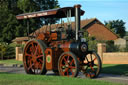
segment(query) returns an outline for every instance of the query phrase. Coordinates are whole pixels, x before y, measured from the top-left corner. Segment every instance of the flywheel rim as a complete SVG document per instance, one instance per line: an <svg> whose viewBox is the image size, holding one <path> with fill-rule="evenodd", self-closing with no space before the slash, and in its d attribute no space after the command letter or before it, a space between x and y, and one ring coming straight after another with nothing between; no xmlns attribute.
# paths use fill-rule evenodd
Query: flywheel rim
<svg viewBox="0 0 128 85"><path fill-rule="evenodd" d="M24 49L23 60L24 68L26 72L26 73L31 74L45 74L46 73L45 62L45 55L44 51L46 47L43 45L42 46L42 41L40 40L33 39L29 41L26 45Z"/></svg>

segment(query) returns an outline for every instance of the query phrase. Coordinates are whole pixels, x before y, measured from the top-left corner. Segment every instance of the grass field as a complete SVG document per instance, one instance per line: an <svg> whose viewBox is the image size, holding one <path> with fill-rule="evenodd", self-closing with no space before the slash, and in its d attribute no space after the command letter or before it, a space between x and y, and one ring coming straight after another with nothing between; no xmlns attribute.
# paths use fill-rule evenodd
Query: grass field
<svg viewBox="0 0 128 85"><path fill-rule="evenodd" d="M30 75L18 74L14 74L0 73L0 85L119 85L121 84L107 82L103 81L96 80L90 79L72 78L57 76L51 76L35 75Z"/></svg>
<svg viewBox="0 0 128 85"><path fill-rule="evenodd" d="M23 62L21 61L17 61L14 59L10 59L8 60L0 60L0 64L8 64L6 65L11 64L23 64Z"/></svg>
<svg viewBox="0 0 128 85"><path fill-rule="evenodd" d="M103 64L101 73L114 74L123 75L128 76L128 64Z"/></svg>

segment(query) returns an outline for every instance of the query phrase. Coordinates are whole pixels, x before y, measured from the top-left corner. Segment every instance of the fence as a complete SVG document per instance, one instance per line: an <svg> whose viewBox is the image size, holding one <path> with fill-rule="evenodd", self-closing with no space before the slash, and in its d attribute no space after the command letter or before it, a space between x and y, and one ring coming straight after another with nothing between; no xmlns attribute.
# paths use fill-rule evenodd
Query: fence
<svg viewBox="0 0 128 85"><path fill-rule="evenodd" d="M17 47L15 48L16 50L16 60L21 61L23 61L23 51L21 47Z"/></svg>
<svg viewBox="0 0 128 85"><path fill-rule="evenodd" d="M98 53L100 56L103 64L128 64L128 52L106 52L106 44L104 43L100 43L96 45L98 46L97 47Z"/></svg>

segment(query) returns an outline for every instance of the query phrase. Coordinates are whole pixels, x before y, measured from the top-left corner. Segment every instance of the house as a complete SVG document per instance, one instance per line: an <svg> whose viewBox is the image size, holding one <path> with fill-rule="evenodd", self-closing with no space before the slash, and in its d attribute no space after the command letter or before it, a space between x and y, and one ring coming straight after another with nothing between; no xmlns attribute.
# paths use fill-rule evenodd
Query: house
<svg viewBox="0 0 128 85"><path fill-rule="evenodd" d="M101 23L98 19L94 18L90 19L86 19L81 21L81 29L87 31L89 35L89 36L93 36L94 37L98 40L115 40L119 37L118 36L106 27L105 28L104 24ZM43 26L39 29L35 31L35 35L36 34L43 32L44 32L52 30L56 30L56 28L58 28L62 26L66 29L68 28L68 27L67 23L62 24L64 25L60 24L52 24L51 26L49 25L45 25ZM15 39L12 41L19 42L24 41L22 42L26 41L25 42L29 39L26 37L23 38L22 36L21 38L19 37ZM75 22L71 22L72 28L74 31L75 29ZM33 33L29 35L34 35L34 33Z"/></svg>
<svg viewBox="0 0 128 85"><path fill-rule="evenodd" d="M126 39L121 38L117 38L119 39L114 40L114 45L120 46L118 47L121 49L126 47Z"/></svg>
<svg viewBox="0 0 128 85"><path fill-rule="evenodd" d="M115 40L114 41L114 45L120 46L118 47L121 49L126 48L126 47L128 44L128 36L124 36L123 38L119 38Z"/></svg>
<svg viewBox="0 0 128 85"><path fill-rule="evenodd" d="M24 44L30 39L27 37L17 37L11 41L14 43L19 44Z"/></svg>
<svg viewBox="0 0 128 85"><path fill-rule="evenodd" d="M97 40L108 40L106 41L110 40L114 40L118 38L118 36L109 29L106 27L105 26L105 25L101 23L98 19L94 18L86 20L83 20L81 24L83 25L82 29L88 30L86 31L88 32L90 36L94 36Z"/></svg>

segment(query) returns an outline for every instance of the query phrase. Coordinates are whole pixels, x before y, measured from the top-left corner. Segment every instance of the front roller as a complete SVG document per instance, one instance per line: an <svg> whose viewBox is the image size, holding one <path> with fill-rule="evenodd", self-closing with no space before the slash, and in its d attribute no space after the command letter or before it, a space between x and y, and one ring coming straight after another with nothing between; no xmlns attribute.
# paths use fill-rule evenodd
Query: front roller
<svg viewBox="0 0 128 85"><path fill-rule="evenodd" d="M24 68L27 74L45 74L47 71L45 67L45 53L44 52L46 48L46 46L44 42L40 40L33 39L29 41L26 45L24 49L23 60Z"/></svg>
<svg viewBox="0 0 128 85"><path fill-rule="evenodd" d="M78 75L79 69L79 63L77 57L75 56L76 55L71 52L64 52L60 57L58 62L58 66L59 74L62 76L75 77Z"/></svg>
<svg viewBox="0 0 128 85"><path fill-rule="evenodd" d="M89 51L85 58L84 63L83 69L83 73L84 73L86 77L93 78L99 77L98 76L101 70L102 64L101 65L101 60L99 56L96 52L90 51Z"/></svg>

